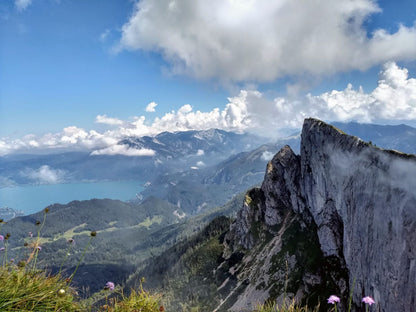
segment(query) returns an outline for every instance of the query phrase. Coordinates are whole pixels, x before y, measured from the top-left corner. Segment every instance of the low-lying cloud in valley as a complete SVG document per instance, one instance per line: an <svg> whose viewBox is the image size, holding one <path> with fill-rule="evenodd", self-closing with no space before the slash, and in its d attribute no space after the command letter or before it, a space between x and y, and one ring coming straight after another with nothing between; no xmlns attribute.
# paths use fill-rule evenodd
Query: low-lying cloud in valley
<svg viewBox="0 0 416 312"><path fill-rule="evenodd" d="M148 121L145 116L135 117L131 120L122 120L102 115L96 116L96 123L107 125L108 129L100 132L93 130L88 131L74 126L64 128L62 132L38 137L33 135L28 135L20 139L10 140L6 138L0 139L0 155L16 152L26 152L36 150L68 149L91 150L93 155L113 155L118 154L130 156L149 156L153 152L148 150L133 150L117 143L123 138L130 136L153 136L164 131L170 131L203 130L213 128L241 132L246 131L271 136L279 135L279 129L290 128L300 129L305 117L315 117L327 121L349 121L370 122L380 120L416 120L416 79L408 77L407 69L398 67L395 62L387 62L379 75L378 85L371 93L365 93L361 88L355 89L352 85L348 85L343 91L335 90L317 95L308 94L296 97L278 97L271 99L261 92L256 90L241 90L236 96L228 98L228 102L223 109L217 108L207 112L195 111L190 104L182 106L179 110L168 113L161 117L157 117L152 121Z"/></svg>
<svg viewBox="0 0 416 312"><path fill-rule="evenodd" d="M47 165L43 165L37 169L30 169L28 168L21 171L20 175L31 180L35 184L53 184L64 183L66 175L66 171L59 169L54 169Z"/></svg>

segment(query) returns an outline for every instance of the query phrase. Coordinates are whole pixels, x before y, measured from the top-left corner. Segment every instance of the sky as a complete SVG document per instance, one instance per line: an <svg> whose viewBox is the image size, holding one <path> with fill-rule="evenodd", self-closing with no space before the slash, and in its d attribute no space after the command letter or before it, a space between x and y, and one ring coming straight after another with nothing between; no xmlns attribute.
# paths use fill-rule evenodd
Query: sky
<svg viewBox="0 0 416 312"><path fill-rule="evenodd" d="M160 132L216 128L232 131L249 132L275 137L301 127L304 117L316 117L329 122L336 121L416 125L416 2L412 0L382 1L358 0L139 0L0 0L0 155L57 150L90 150L96 154L148 155L148 151L132 151L116 142L126 136L155 135Z"/></svg>

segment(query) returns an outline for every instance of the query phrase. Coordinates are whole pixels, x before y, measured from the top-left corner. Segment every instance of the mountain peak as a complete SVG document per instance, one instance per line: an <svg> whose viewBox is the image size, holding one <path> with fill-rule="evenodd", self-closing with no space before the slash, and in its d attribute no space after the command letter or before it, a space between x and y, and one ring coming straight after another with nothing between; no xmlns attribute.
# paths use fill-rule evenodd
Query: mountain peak
<svg viewBox="0 0 416 312"><path fill-rule="evenodd" d="M255 256L263 252L259 246L266 246L275 252L275 260L279 256L282 262L289 263L289 278L295 292L291 295L298 299L313 296L311 290L332 284L332 291L346 298L355 279L353 299L356 306L356 311L360 311L361 297L364 294L373 296L382 311L412 311L416 298L416 247L414 243L416 239L416 167L415 156L378 148L317 119L310 118L305 120L302 131L301 154L297 157L287 145L269 162L262 187L248 192L245 202L226 239L230 247L229 254L242 250L252 262L255 270L265 272L265 276L252 282L254 289L262 289L270 299L274 283L283 283L272 277L283 272L280 268L271 275L271 263L267 265ZM312 251L301 241L300 237L316 237L317 241L307 243L318 250ZM308 268L302 261L308 253L316 256ZM239 300L244 300L252 289L248 287L241 294ZM298 270L303 267L301 275ZM341 306L347 304L345 299ZM282 253L287 248L287 253Z"/></svg>

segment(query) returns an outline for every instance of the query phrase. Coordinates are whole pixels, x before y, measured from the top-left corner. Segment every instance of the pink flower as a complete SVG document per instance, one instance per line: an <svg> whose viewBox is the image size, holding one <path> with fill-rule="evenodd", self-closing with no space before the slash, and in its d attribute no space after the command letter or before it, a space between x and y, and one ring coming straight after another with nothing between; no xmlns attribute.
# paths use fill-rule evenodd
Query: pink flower
<svg viewBox="0 0 416 312"><path fill-rule="evenodd" d="M37 246L37 248L40 252L42 249L42 247L41 246Z"/></svg>
<svg viewBox="0 0 416 312"><path fill-rule="evenodd" d="M368 296L367 296L363 298L362 301L363 302L370 305L370 306L375 303L374 299L372 297Z"/></svg>
<svg viewBox="0 0 416 312"><path fill-rule="evenodd" d="M0 250L0 251L4 251L5 249L5 247L1 247Z"/></svg>
<svg viewBox="0 0 416 312"><path fill-rule="evenodd" d="M2 235L0 235L0 241L4 241L4 236Z"/></svg>
<svg viewBox="0 0 416 312"><path fill-rule="evenodd" d="M331 295L328 299L328 303L335 304L338 302L340 302L340 298L334 295Z"/></svg>
<svg viewBox="0 0 416 312"><path fill-rule="evenodd" d="M28 234L32 239L33 237L33 233L32 232L28 232Z"/></svg>
<svg viewBox="0 0 416 312"><path fill-rule="evenodd" d="M116 285L112 282L107 282L105 288L105 289L109 290L107 289L114 290L115 286Z"/></svg>

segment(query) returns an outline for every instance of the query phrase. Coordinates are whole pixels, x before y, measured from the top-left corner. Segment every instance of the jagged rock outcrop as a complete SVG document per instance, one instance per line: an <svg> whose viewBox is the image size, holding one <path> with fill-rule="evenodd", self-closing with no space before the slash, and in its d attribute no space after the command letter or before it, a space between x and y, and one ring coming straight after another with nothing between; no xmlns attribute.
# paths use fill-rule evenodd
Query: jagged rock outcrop
<svg viewBox="0 0 416 312"><path fill-rule="evenodd" d="M353 136L349 136L334 127L315 119L306 119L303 127L300 156L295 155L287 145L268 164L264 181L260 189L254 189L247 193L245 202L225 239L226 245L224 256L229 259L237 253L244 254L241 261L232 266L230 271L238 283L238 296L234 294L234 304L228 309L235 312L244 307L252 307L257 301L267 299L282 299L281 294L285 291L288 297L294 297L298 300L307 299L310 304L314 296L324 306L327 293L337 294L343 298L341 308L346 306L349 291L354 281L353 298L355 311L362 311L361 298L368 295L374 297L378 311L397 311L416 312L416 157L394 151L382 150Z"/></svg>

